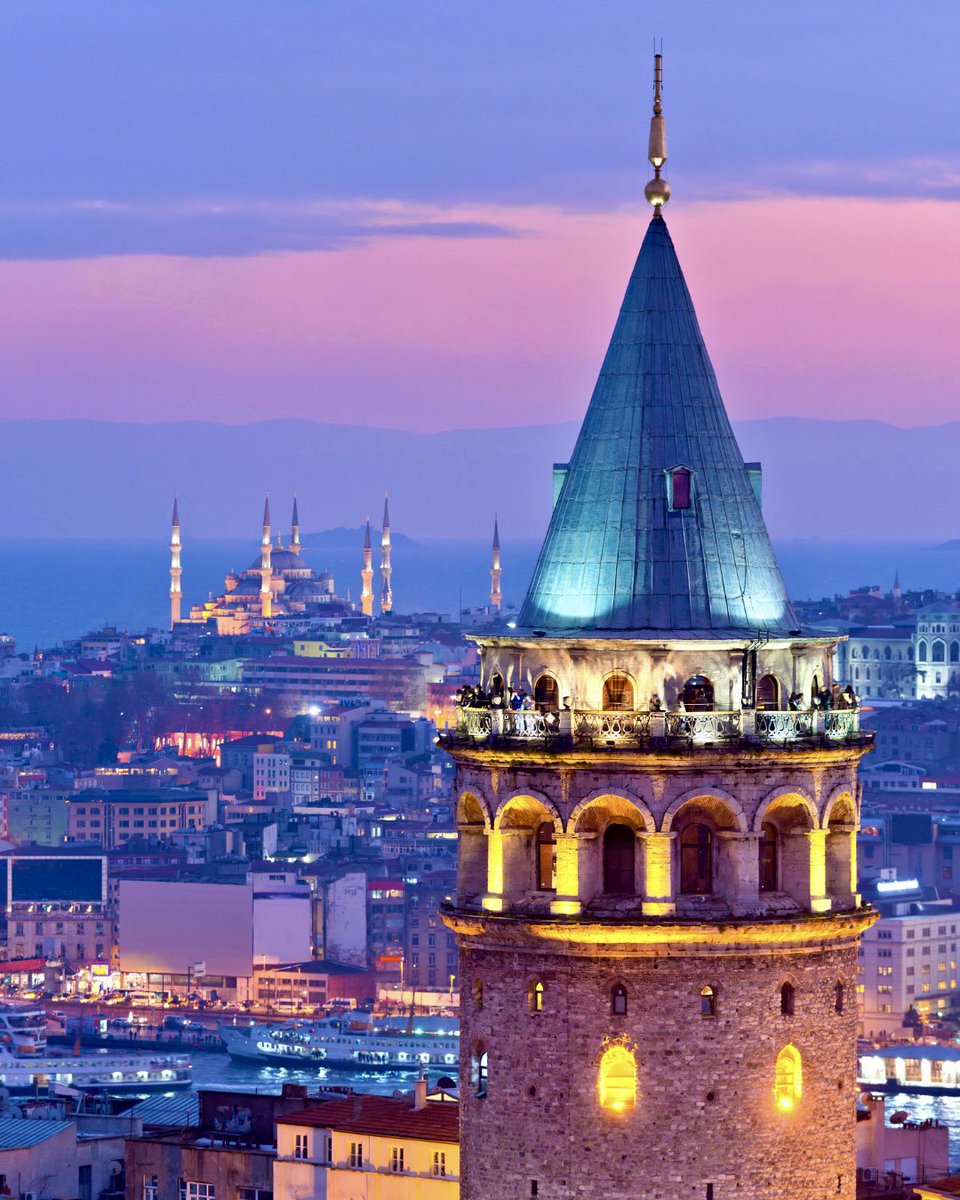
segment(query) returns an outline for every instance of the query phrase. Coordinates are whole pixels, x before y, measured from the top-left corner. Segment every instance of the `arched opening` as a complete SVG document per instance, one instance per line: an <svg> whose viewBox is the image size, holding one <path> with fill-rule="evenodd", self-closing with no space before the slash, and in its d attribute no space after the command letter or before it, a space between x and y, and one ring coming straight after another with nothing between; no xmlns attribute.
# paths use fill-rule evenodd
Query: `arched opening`
<svg viewBox="0 0 960 1200"><path fill-rule="evenodd" d="M484 985L482 980L478 979L474 981L473 992L474 1007L477 1012L483 1010L484 996Z"/></svg>
<svg viewBox="0 0 960 1200"><path fill-rule="evenodd" d="M536 888L541 891L554 891L555 886L556 845L553 821L542 821L538 827L536 838Z"/></svg>
<svg viewBox="0 0 960 1200"><path fill-rule="evenodd" d="M830 897L834 908L849 909L857 905L857 815L855 801L850 793L844 793L831 805L826 835L825 854L826 892Z"/></svg>
<svg viewBox="0 0 960 1200"><path fill-rule="evenodd" d="M687 680L682 690L681 697L682 704L686 711L712 711L714 707L714 689L712 683L705 675L695 675Z"/></svg>
<svg viewBox="0 0 960 1200"><path fill-rule="evenodd" d="M616 1112L622 1112L633 1108L636 1102L637 1082L637 1069L635 1056L627 1046L617 1043L607 1048L601 1058L598 1074L598 1099L601 1107Z"/></svg>
<svg viewBox="0 0 960 1200"><path fill-rule="evenodd" d="M886 661L890 661L892 656L891 648L888 646L884 646L884 658Z"/></svg>
<svg viewBox="0 0 960 1200"><path fill-rule="evenodd" d="M543 711L556 711L559 707L559 686L556 679L551 675L544 673L537 678L534 687L534 702L537 709Z"/></svg>
<svg viewBox="0 0 960 1200"><path fill-rule="evenodd" d="M960 662L960 641L955 640L950 642L950 654L949 658L951 663L956 663Z"/></svg>
<svg viewBox="0 0 960 1200"><path fill-rule="evenodd" d="M636 841L634 831L627 825L615 823L608 826L603 835L603 892L612 895L634 895L636 890Z"/></svg>
<svg viewBox="0 0 960 1200"><path fill-rule="evenodd" d="M756 709L761 710L780 710L783 706L781 700L781 691L778 679L773 674L765 674L758 681L756 695Z"/></svg>
<svg viewBox="0 0 960 1200"><path fill-rule="evenodd" d="M629 711L634 709L634 689L631 680L623 674L615 674L608 677L603 683L602 700L602 709L606 711Z"/></svg>
<svg viewBox="0 0 960 1200"><path fill-rule="evenodd" d="M489 850L489 893L503 896L510 901L518 900L538 891L541 867L539 840L542 824L553 824L554 815L542 801L532 796L513 796L504 806L497 819Z"/></svg>
<svg viewBox="0 0 960 1200"><path fill-rule="evenodd" d="M795 986L789 982L786 982L781 985L780 992L780 1002L781 1014L785 1016L793 1016L795 1009Z"/></svg>
<svg viewBox="0 0 960 1200"><path fill-rule="evenodd" d="M774 1088L776 1106L783 1111L792 1111L802 1097L802 1068L800 1054L793 1045L787 1045L780 1052L776 1060Z"/></svg>
<svg viewBox="0 0 960 1200"><path fill-rule="evenodd" d="M713 831L706 825L698 822L694 822L685 826L680 835L680 892L688 894L710 894L713 889Z"/></svg>
<svg viewBox="0 0 960 1200"><path fill-rule="evenodd" d="M705 985L701 990L700 995L701 1015L704 1017L715 1017L717 1012L717 991L712 985Z"/></svg>
<svg viewBox="0 0 960 1200"><path fill-rule="evenodd" d="M618 983L611 988L610 999L610 1005L611 1015L619 1016L627 1014L628 1002L628 996L626 988L623 984Z"/></svg>
<svg viewBox="0 0 960 1200"><path fill-rule="evenodd" d="M474 1092L477 1097L486 1097L488 1089L488 1053L482 1043L478 1043L475 1048L471 1063Z"/></svg>
<svg viewBox="0 0 960 1200"><path fill-rule="evenodd" d="M458 835L457 888L458 896L464 901L482 896L488 889L488 841L484 809L477 797L469 793L464 793L458 805L457 822Z"/></svg>
<svg viewBox="0 0 960 1200"><path fill-rule="evenodd" d="M922 662L927 662L927 646L926 641L922 640L918 642L917 651L917 661Z"/></svg>
<svg viewBox="0 0 960 1200"><path fill-rule="evenodd" d="M539 1013L543 1011L544 987L542 981L536 980L531 982L528 989L528 1008L531 1013Z"/></svg>
<svg viewBox="0 0 960 1200"><path fill-rule="evenodd" d="M842 1014L844 1010L844 1002L845 998L844 993L844 984L838 980L834 990L834 1007L837 1014Z"/></svg>
<svg viewBox="0 0 960 1200"><path fill-rule="evenodd" d="M503 697L504 691L504 683L502 675L498 672L491 677L490 684L491 697L499 696Z"/></svg>
<svg viewBox="0 0 960 1200"><path fill-rule="evenodd" d="M761 834L759 844L759 891L764 892L776 892L779 887L779 832L776 826L771 822L763 822L761 829Z"/></svg>
<svg viewBox="0 0 960 1200"><path fill-rule="evenodd" d="M816 707L817 702L817 698L820 694L820 683L818 675L814 675L811 684L811 707Z"/></svg>
<svg viewBox="0 0 960 1200"><path fill-rule="evenodd" d="M931 660L935 663L943 663L946 659L946 644L941 640L937 639L932 643L931 652Z"/></svg>

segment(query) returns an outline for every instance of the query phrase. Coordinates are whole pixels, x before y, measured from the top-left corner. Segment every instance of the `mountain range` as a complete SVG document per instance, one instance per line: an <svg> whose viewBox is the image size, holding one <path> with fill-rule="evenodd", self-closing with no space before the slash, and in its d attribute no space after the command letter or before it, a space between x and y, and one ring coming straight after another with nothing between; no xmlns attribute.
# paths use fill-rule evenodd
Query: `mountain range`
<svg viewBox="0 0 960 1200"><path fill-rule="evenodd" d="M184 538L259 537L264 493L269 490L275 530L286 529L293 492L297 493L303 530L358 527L367 516L379 527L384 494L389 492L392 527L414 538L488 538L497 512L502 533L511 538L539 538L547 523L552 493L552 463L569 458L580 422L498 429L456 430L431 434L296 420L271 420L239 426L209 422L113 423L87 420L49 421L0 421L0 502L8 515L7 538L166 537L173 494L178 493ZM783 417L734 423L744 457L763 463L764 509L773 537L840 540L946 540L960 532L960 422L906 429L877 421L825 421Z"/></svg>

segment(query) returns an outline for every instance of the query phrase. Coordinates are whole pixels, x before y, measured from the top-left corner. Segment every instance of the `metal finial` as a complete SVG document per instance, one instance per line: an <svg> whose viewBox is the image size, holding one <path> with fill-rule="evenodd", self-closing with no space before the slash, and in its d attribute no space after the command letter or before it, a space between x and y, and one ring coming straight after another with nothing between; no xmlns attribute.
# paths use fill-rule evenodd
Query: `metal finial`
<svg viewBox="0 0 960 1200"><path fill-rule="evenodd" d="M664 119L662 113L662 54L654 53L654 94L653 115L651 119L648 158L654 169L654 177L645 187L645 197L659 215L659 209L670 199L671 191L668 181L660 175L667 158L667 151Z"/></svg>

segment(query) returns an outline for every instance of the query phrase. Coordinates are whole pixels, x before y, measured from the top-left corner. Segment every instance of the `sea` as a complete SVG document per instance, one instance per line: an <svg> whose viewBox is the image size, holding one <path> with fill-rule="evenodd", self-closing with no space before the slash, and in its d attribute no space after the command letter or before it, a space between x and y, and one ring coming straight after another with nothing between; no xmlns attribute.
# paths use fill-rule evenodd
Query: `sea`
<svg viewBox="0 0 960 1200"><path fill-rule="evenodd" d="M163 541L20 539L0 539L0 552L5 568L0 574L0 632L13 636L20 650L51 646L107 624L131 631L165 626L168 620L169 554ZM950 591L960 589L960 543L939 544L921 541L839 542L815 538L774 542L789 593L797 600L814 599L869 585L890 589L897 571L904 589L935 588ZM410 540L398 538L393 551L393 589L398 612L441 612L455 617L463 608L485 604L489 587L490 545L484 541ZM222 593L225 574L251 565L259 549L251 541L210 539L190 541L182 553L184 607ZM360 552L340 538L319 534L303 554L310 566L332 572L338 593L358 596ZM539 540L503 541L503 592L506 605L521 603L539 552Z"/></svg>

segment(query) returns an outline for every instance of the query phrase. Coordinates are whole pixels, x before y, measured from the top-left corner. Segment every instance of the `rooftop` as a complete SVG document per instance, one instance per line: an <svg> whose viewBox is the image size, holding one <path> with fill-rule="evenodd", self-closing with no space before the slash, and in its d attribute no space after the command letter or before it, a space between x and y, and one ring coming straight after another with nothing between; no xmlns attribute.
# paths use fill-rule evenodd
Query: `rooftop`
<svg viewBox="0 0 960 1200"><path fill-rule="evenodd" d="M459 1104L429 1100L421 1109L414 1109L412 1096L389 1097L366 1094L347 1099L328 1102L283 1116L278 1123L332 1129L342 1132L367 1134L455 1144L459 1142Z"/></svg>

